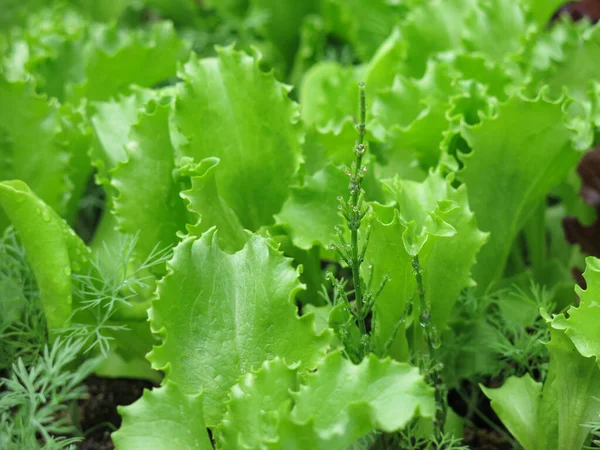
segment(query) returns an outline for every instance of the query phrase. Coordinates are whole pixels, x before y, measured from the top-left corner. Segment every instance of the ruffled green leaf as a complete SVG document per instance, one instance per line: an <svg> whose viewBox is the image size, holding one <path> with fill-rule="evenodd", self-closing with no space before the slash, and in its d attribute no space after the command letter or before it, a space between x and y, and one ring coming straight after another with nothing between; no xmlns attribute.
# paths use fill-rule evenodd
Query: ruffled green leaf
<svg viewBox="0 0 600 450"><path fill-rule="evenodd" d="M419 77L424 73L428 59L433 55L437 53L462 47L462 34L465 28L466 19L476 6L477 0L436 0L423 3L411 9L405 21L401 24L400 29L402 36L409 44L407 55L404 65L404 73L410 76Z"/></svg>
<svg viewBox="0 0 600 450"><path fill-rule="evenodd" d="M200 161L208 157L219 157L220 163L215 179L219 193L239 218L243 227L252 230L273 223L273 215L278 212L286 199L300 164L300 130L298 124L298 106L288 98L289 88L276 81L272 73L264 73L259 68L259 61L232 48L218 48L218 58L208 58L199 60L194 57L186 64L180 76L185 81L179 86L173 121L188 141L179 148L182 154Z"/></svg>
<svg viewBox="0 0 600 450"><path fill-rule="evenodd" d="M365 259L373 266L375 287L386 275L391 278L375 304L375 332L376 340L381 349L387 343L403 313L406 303L415 293L416 285L412 265L412 256L418 255L423 271L425 297L431 306L432 320L436 327L443 328L462 289L472 284L470 273L477 253L487 239L487 234L479 230L473 213L470 209L465 185L454 190L450 180L446 180L434 172L422 183L396 179L387 183L398 209L376 208L375 212L378 219L373 222L370 242ZM390 354L400 360L407 358L406 342L401 329L390 347Z"/></svg>
<svg viewBox="0 0 600 450"><path fill-rule="evenodd" d="M567 313L567 317L560 315L554 319L553 326L556 328L565 330L565 334L570 338L577 349L584 357L594 357L600 364L600 329L598 326L600 319L600 304L597 302L600 297L600 260L589 256L586 260L586 269L583 275L585 279L587 288L585 290L576 285L575 290L580 300L579 307L571 306Z"/></svg>
<svg viewBox="0 0 600 450"><path fill-rule="evenodd" d="M163 387L144 391L142 398L131 405L117 408L123 419L123 423L120 429L111 435L116 449L131 450L170 450L175 448L183 450L211 450L213 447L204 424L202 394L189 395L184 393L172 382L167 382Z"/></svg>
<svg viewBox="0 0 600 450"><path fill-rule="evenodd" d="M59 143L59 135L61 131L59 108L57 104L36 93L34 85L30 82L10 82L0 75L0 127L3 144L0 148L4 168L2 175L9 179L19 179L29 184L34 191L39 192L41 199L60 214L64 214L69 196L69 189L67 175L70 154Z"/></svg>
<svg viewBox="0 0 600 450"><path fill-rule="evenodd" d="M279 360L268 362L256 373L245 377L233 387L225 419L220 429L223 448L284 449L318 449L343 450L374 430L392 432L403 428L413 416L430 417L433 413L433 390L426 384L416 368L390 360L381 360L373 355L368 356L358 365L354 365L336 352L329 355L316 372L304 376L289 368Z"/></svg>
<svg viewBox="0 0 600 450"><path fill-rule="evenodd" d="M84 61L83 78L72 80L72 84L67 87L66 99L75 102L83 98L90 100L105 100L122 93L128 93L132 84L144 87L152 87L175 76L177 64L188 55L189 48L177 35L171 23L162 21L147 30L131 31L123 31L114 26L91 28L88 46L85 47L83 55Z"/></svg>
<svg viewBox="0 0 600 450"><path fill-rule="evenodd" d="M316 372L306 376L305 381L298 393L293 394L295 404L292 414L293 420L300 423L313 422L316 433L321 438L327 438L337 434L336 430L351 430L336 447L343 448L362 436L375 429L387 432L392 432L402 428L417 413L422 417L432 417L434 409L432 388L426 384L416 368L409 365L388 359L382 360L371 354L358 365L352 364L337 352L330 354ZM357 421L353 416L358 412L360 417Z"/></svg>
<svg viewBox="0 0 600 450"><path fill-rule="evenodd" d="M477 1L477 8L472 9L466 17L463 32L463 39L468 50L481 52L487 55L494 61L503 61L508 55L517 53L521 49L527 30L527 22L521 3L510 0Z"/></svg>
<svg viewBox="0 0 600 450"><path fill-rule="evenodd" d="M565 100L548 101L541 92L536 99L527 99L517 95L510 98L506 103L499 105L496 117L485 117L480 124L470 127L464 125L462 134L471 149L471 153L459 155L465 166L458 175L469 188L469 202L476 214L481 229L491 233L489 241L481 251L473 271L480 293L491 289L501 277L514 240L522 227L533 207L544 199L552 187L558 184L574 168L580 154L573 149L572 132L565 123Z"/></svg>
<svg viewBox="0 0 600 450"><path fill-rule="evenodd" d="M317 12L319 5L319 0L309 0L300 2L284 3L277 0L250 0L251 7L250 13L263 17L258 31L262 36L273 43L279 54L279 58L283 60L288 68L291 65L298 46L299 40L298 32L303 20L308 14Z"/></svg>
<svg viewBox="0 0 600 450"><path fill-rule="evenodd" d="M187 203L187 209L197 217L196 223L186 226L189 234L199 236L212 227L216 226L219 231L218 236L220 246L225 250L233 252L240 250L244 245L248 237L235 213L232 209L219 194L215 177L220 163L219 158L211 157L203 160L198 164L189 163L179 168L180 174L191 177L191 188L181 192L181 196Z"/></svg>
<svg viewBox="0 0 600 450"><path fill-rule="evenodd" d="M166 371L168 379L175 381L184 392L194 393L204 389L205 395L203 400L206 423L209 427L217 426L225 410L224 402L231 387L241 375L259 367L262 362L278 356L290 363L298 363L304 368L314 367L323 354L331 339L329 331L316 336L312 316L297 317L293 299L302 286L298 283L298 272L292 269L290 261L271 248L263 237L251 236L243 249L232 256L219 248L216 231L210 230L197 239L189 238L178 245L173 258L168 265L169 273L158 286L159 299L151 306L152 329L163 337L163 344L153 350L149 357L154 367Z"/></svg>
<svg viewBox="0 0 600 450"><path fill-rule="evenodd" d="M298 378L296 370L287 366L280 358L262 363L262 367L255 372L244 375L231 389L226 413L217 430L217 440L219 448L256 449L266 448L266 443L278 442L279 424L281 418L289 416L292 399L290 392L296 390L298 385Z"/></svg>
<svg viewBox="0 0 600 450"><path fill-rule="evenodd" d="M535 24L541 27L545 26L555 11L564 4L564 0L525 0L521 2L530 14Z"/></svg>
<svg viewBox="0 0 600 450"><path fill-rule="evenodd" d="M293 188L289 198L284 204L280 213L276 215L276 221L288 229L293 242L299 248L307 250L316 245L327 247L335 238L335 226L340 225L342 220L337 207L339 202L336 198L347 190L348 178L341 169L330 164L306 179L303 186Z"/></svg>
<svg viewBox="0 0 600 450"><path fill-rule="evenodd" d="M544 44L540 51L554 50L554 53L550 55L551 63L547 69L534 72L534 86L549 85L553 95L559 96L564 89L568 90L569 95L582 102L589 100L588 94L594 82L598 78L597 73L589 63L600 58L600 25L591 27L585 24L574 25L564 20L551 35L554 39L553 45Z"/></svg>
<svg viewBox="0 0 600 450"><path fill-rule="evenodd" d="M137 249L144 259L157 245L164 248L177 242L176 233L184 228L187 218L185 205L179 196L179 187L173 177L175 155L171 142L168 122L170 105L151 102L146 113L141 114L139 122L132 127L125 150L127 155L127 161L118 164L111 174L111 183L118 193L114 200L114 210L120 230L132 234L139 233Z"/></svg>
<svg viewBox="0 0 600 450"><path fill-rule="evenodd" d="M377 0L366 3L360 0L327 0L322 2L322 13L328 26L334 34L350 42L361 60L366 61L370 60L380 46L385 40L393 28L406 13L406 7L400 2L391 2L384 0Z"/></svg>
<svg viewBox="0 0 600 450"><path fill-rule="evenodd" d="M361 80L359 71L352 67L344 67L335 61L326 61L317 64L308 71L303 78L300 87L300 99L302 119L306 124L324 127L337 131L348 118L357 117L358 84Z"/></svg>

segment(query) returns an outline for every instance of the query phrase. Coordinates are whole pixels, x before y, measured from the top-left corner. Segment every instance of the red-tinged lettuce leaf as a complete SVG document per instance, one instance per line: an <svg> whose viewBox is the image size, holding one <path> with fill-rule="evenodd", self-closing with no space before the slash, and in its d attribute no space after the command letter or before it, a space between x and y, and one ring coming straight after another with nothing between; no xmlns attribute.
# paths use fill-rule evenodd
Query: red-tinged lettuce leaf
<svg viewBox="0 0 600 450"><path fill-rule="evenodd" d="M344 450L368 433L375 430L391 432L401 429L416 415L429 418L433 413L433 390L426 384L416 368L387 359L381 360L371 354L358 365L354 365L336 352L329 355L315 372L304 376L289 368L280 360L268 361L256 372L245 376L232 389L224 419L218 430L218 442L225 448L301 449Z"/></svg>
<svg viewBox="0 0 600 450"><path fill-rule="evenodd" d="M118 408L123 420L121 428L111 435L117 450L212 450L213 447L204 423L202 394L189 395L184 393L172 382L167 382L164 386L151 390L145 390L142 397L131 405Z"/></svg>
<svg viewBox="0 0 600 450"><path fill-rule="evenodd" d="M273 223L273 215L280 210L297 175L301 160L300 129L298 122L298 105L288 98L289 88L276 80L272 73L264 73L259 69L259 60L230 48L217 48L218 57L198 60L195 56L185 65L179 76L185 81L178 86L174 115L174 124L187 141L179 146L178 152L197 161L214 156L221 160L215 179L219 194L237 215L242 226L253 231Z"/></svg>
<svg viewBox="0 0 600 450"><path fill-rule="evenodd" d="M72 271L82 271L89 259L89 251L69 226L21 180L0 182L0 204L18 233L32 267L40 293L41 304L51 333L67 325L72 312L73 294L71 276Z"/></svg>
<svg viewBox="0 0 600 450"><path fill-rule="evenodd" d="M177 232L184 229L187 219L186 209L183 201L179 196L180 188L173 176L175 165L175 157L169 130L170 103L162 104L150 101L146 111L140 114L138 122L131 128L125 149L127 160L118 164L111 172L111 183L117 193L114 199L114 213L120 230L133 235L139 232L136 250L140 253L142 260L150 254L155 247L164 248L177 242Z"/></svg>
<svg viewBox="0 0 600 450"><path fill-rule="evenodd" d="M230 389L241 375L256 369L265 361L280 356L289 364L298 363L301 368L313 368L322 357L332 337L328 331L316 336L312 315L298 318L293 300L296 294L302 287L298 281L298 272L291 267L291 261L272 249L264 238L252 235L242 250L234 254L228 254L219 247L216 231L212 228L197 239L188 238L178 245L168 266L170 273L159 283L158 300L154 302L150 313L152 329L164 339L162 345L154 348L149 357L154 368L165 371L167 379L175 381L184 393L205 392L203 400L206 424L210 427L218 425L225 411L224 402Z"/></svg>
<svg viewBox="0 0 600 450"><path fill-rule="evenodd" d="M473 274L480 293L492 289L501 277L514 240L534 207L546 197L552 187L560 183L576 165L580 155L575 149L574 133L566 122L565 111L569 101L563 99L555 101L546 100L542 91L536 99L528 99L515 94L507 102L499 105L495 116L485 118L475 126L464 125L461 133L471 150L468 154L459 154L464 167L459 173L459 177L469 188L469 203L477 216L480 229L491 233L489 241L481 250Z"/></svg>
<svg viewBox="0 0 600 450"><path fill-rule="evenodd" d="M374 267L374 287L387 275L391 278L375 304L374 311L375 340L381 349L387 343L403 313L407 301L415 294L416 284L412 264L412 256L418 255L422 266L425 297L431 306L433 324L441 331L446 325L452 309L462 289L472 284L471 268L475 262L475 256L487 239L487 234L480 231L467 199L467 190L464 185L454 190L450 179L446 180L433 171L423 183L396 179L386 183L396 204L395 209L376 207L375 212L377 219L373 221L370 243L366 255L366 261ZM390 354L401 361L407 357L407 344L402 329L392 343Z"/></svg>

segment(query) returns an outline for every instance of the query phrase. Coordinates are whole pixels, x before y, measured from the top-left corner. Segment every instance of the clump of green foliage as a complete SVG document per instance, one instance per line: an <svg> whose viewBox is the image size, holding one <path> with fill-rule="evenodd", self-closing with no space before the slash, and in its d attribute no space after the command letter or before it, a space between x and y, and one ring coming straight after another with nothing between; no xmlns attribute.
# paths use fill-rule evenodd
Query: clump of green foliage
<svg viewBox="0 0 600 450"><path fill-rule="evenodd" d="M142 448L237 449L460 449L464 427L482 422L525 450L581 449L595 440L600 380L597 298L600 294L600 263L563 239L562 220L571 215L585 226L594 223L596 211L582 200L576 166L600 134L600 79L588 62L599 59L600 26L563 17L548 24L560 2L533 0L445 0L404 2L319 0L311 2L152 0L30 2L3 4L0 32L0 311L0 369L6 372L0 397L0 446L8 448L70 448L83 436L68 412L84 394L80 382L92 370L98 375L152 379L161 385L121 411L124 425L112 435L117 449ZM586 289L573 291L572 268L585 266ZM448 398L452 390L466 403L466 417L458 416ZM488 400L505 428L481 411Z"/></svg>

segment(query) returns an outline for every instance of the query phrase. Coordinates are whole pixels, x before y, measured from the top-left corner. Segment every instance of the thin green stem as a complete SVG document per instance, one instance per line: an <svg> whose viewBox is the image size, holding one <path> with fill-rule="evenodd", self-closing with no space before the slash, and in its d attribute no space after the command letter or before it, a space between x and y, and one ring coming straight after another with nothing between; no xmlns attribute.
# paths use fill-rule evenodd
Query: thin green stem
<svg viewBox="0 0 600 450"><path fill-rule="evenodd" d="M419 328L425 337L426 345L421 357L420 364L421 369L426 372L429 379L434 388L434 394L436 407L436 411L433 423L435 435L441 438L444 436L444 429L447 412L446 389L443 383L441 363L437 362L435 357L436 349L439 347L438 342L437 330L431 321L431 313L430 306L426 300L421 267L418 255L413 256L413 266L417 287L417 295L419 298L419 307L420 311L418 321L412 325ZM415 346L419 343L415 341Z"/></svg>
<svg viewBox="0 0 600 450"><path fill-rule="evenodd" d="M367 335L367 330L365 320L365 316L363 312L364 306L364 302L360 274L360 267L362 262L359 254L358 233L362 219L361 214L362 213L359 202L361 191L362 178L361 174L362 166L362 159L365 152L364 139L366 132L366 100L364 84L362 82L359 86L360 98L360 121L357 127L359 137L355 149L356 159L351 177L350 187L351 197L351 219L348 224L351 234L351 267L355 292L355 298L358 314L358 325L362 335Z"/></svg>

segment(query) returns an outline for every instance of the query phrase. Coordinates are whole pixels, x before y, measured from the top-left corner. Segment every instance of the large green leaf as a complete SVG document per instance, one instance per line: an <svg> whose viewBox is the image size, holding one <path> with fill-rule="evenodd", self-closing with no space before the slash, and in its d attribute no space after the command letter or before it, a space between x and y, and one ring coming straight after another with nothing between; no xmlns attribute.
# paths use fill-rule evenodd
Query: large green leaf
<svg viewBox="0 0 600 450"><path fill-rule="evenodd" d="M125 150L127 154L127 161L118 164L112 173L111 183L118 193L114 201L114 209L120 229L131 234L139 233L137 249L144 259L158 244L162 249L176 242L176 233L184 228L187 219L185 204L179 196L179 187L173 177L175 155L171 143L168 120L170 109L170 104L158 104L151 100L147 111L141 115L138 123L132 127Z"/></svg>
<svg viewBox="0 0 600 450"><path fill-rule="evenodd" d="M424 73L428 59L435 54L439 52L456 49L462 47L462 41L461 37L465 26L466 19L476 6L477 0L434 0L428 2L424 2L411 9L405 21L401 24L400 29L402 36L409 44L404 70L407 75L419 77Z"/></svg>
<svg viewBox="0 0 600 450"><path fill-rule="evenodd" d="M565 122L565 100L551 101L544 99L543 91L536 99L528 99L516 94L503 104L499 105L496 117L485 117L480 124L472 126L463 125L462 134L471 149L471 153L459 155L465 166L458 175L469 188L469 203L477 216L481 229L491 232L489 242L483 247L473 271L480 293L493 288L502 275L513 242L533 208L546 197L552 187L561 182L577 163L579 153L574 150L571 140L573 134Z"/></svg>
<svg viewBox="0 0 600 450"><path fill-rule="evenodd" d="M381 360L371 354L362 361L358 366L343 358L339 352L330 354L315 373L308 374L298 393L293 394L295 404L292 414L293 420L300 423L312 421L316 432L322 439L337 434L336 430L353 430L343 437L346 445L375 429L387 432L392 432L402 428L417 413L423 417L431 417L434 411L433 398L433 389L426 384L416 368L404 363L399 363L389 359ZM346 448L338 443L337 448Z"/></svg>
<svg viewBox="0 0 600 450"><path fill-rule="evenodd" d="M387 211L383 208L376 208L375 212L381 217L372 224L372 233L366 259L374 268L374 286L387 275L391 278L375 305L376 337L382 347L389 339L404 310L406 302L414 295L416 287L411 258L418 254L423 271L423 280L426 300L431 306L432 320L436 327L441 328L445 326L461 290L472 284L470 273L477 253L487 239L487 235L479 230L474 215L470 209L465 185L454 190L450 179L444 179L438 172L432 172L423 183L397 179L387 183L391 197L396 202L397 211ZM406 358L404 338L400 331L391 349L391 354L398 359ZM393 216L386 219L385 214Z"/></svg>
<svg viewBox="0 0 600 450"><path fill-rule="evenodd" d="M120 429L111 435L116 449L129 450L169 450L173 449L184 450L212 450L212 444L209 438L204 422L202 394L189 395L181 392L179 388L172 382L167 382L163 387L144 391L143 397L131 405L117 408L123 419L123 423Z"/></svg>
<svg viewBox="0 0 600 450"><path fill-rule="evenodd" d="M79 271L89 258L87 248L62 218L31 191L27 185L20 180L0 182L0 204L18 233L25 249L36 279L40 293L40 297L49 330L54 331L67 325L72 311L72 289L71 276L72 270Z"/></svg>
<svg viewBox="0 0 600 450"><path fill-rule="evenodd" d="M224 421L220 429L220 441L224 448L268 449L343 450L374 430L392 432L403 428L413 416L430 417L433 413L433 390L426 384L416 368L387 359L382 361L372 354L356 366L342 357L338 351L328 356L322 365L314 373L303 375L290 369L280 360L270 361L254 374L248 375L232 388L231 395Z"/></svg>
<svg viewBox="0 0 600 450"><path fill-rule="evenodd" d="M230 47L217 49L218 57L199 60L193 56L179 75L185 81L179 85L174 117L175 124L188 141L178 149L181 153L198 161L208 157L218 157L220 161L219 169L215 175L216 184L220 195L238 216L242 225L251 230L273 223L273 215L281 209L300 164L300 129L298 123L298 106L288 98L289 88L276 81L272 73L263 73L257 60Z"/></svg>
<svg viewBox="0 0 600 450"><path fill-rule="evenodd" d="M492 60L501 61L509 55L518 52L522 46L521 40L524 40L528 26L521 3L510 0L489 0L476 2L478 7L470 11L466 18L462 34L467 48L472 51L480 52L489 56Z"/></svg>
<svg viewBox="0 0 600 450"><path fill-rule="evenodd" d="M204 390L204 408L206 423L209 427L217 426L225 410L224 402L231 387L241 375L259 367L263 361L279 356L291 363L297 362L304 368L313 367L322 356L331 338L329 331L316 336L312 315L297 317L293 300L300 287L297 271L292 269L290 261L271 248L264 238L252 235L242 250L232 255L220 250L215 230L209 230L198 239L188 238L178 245L173 258L168 265L169 273L160 284L158 291L159 299L152 305L151 316L153 330L163 337L163 344L152 351L150 358L154 368L167 371L167 379L175 381L184 392L193 393Z"/></svg>
<svg viewBox="0 0 600 450"><path fill-rule="evenodd" d="M548 345L551 360L554 359L555 374L548 374L550 379L555 378L553 386L557 400L558 420L558 443L549 444L554 448L569 450L578 450L582 448L591 429L581 425L597 420L600 414L600 402L596 399L600 398L600 370L594 358L587 358L581 355L571 341L562 331L552 330L552 340Z"/></svg>
<svg viewBox="0 0 600 450"><path fill-rule="evenodd" d="M541 399L542 384L533 380L527 373L523 378L511 377L498 389L491 389L481 386L484 393L491 401L491 406L502 422L525 450L538 450L537 441L539 407Z"/></svg>
<svg viewBox="0 0 600 450"><path fill-rule="evenodd" d="M144 87L152 87L175 76L177 64L187 57L189 49L187 44L179 38L170 22L159 22L147 30L142 29L134 31L121 30L114 25L89 28L90 35L83 51L84 65L82 79L70 80L66 90L66 99L75 102L85 98L89 100L107 100L116 95L130 92L130 85L134 84Z"/></svg>
<svg viewBox="0 0 600 450"><path fill-rule="evenodd" d="M38 192L42 200L61 214L65 213L69 192L67 177L69 152L59 145L58 138L61 128L58 105L35 92L35 86L30 82L10 82L0 75L0 132L3 136L4 145L0 148L0 156L6 169L2 175L10 179L19 179L29 184L34 191Z"/></svg>

